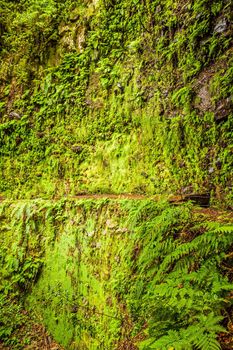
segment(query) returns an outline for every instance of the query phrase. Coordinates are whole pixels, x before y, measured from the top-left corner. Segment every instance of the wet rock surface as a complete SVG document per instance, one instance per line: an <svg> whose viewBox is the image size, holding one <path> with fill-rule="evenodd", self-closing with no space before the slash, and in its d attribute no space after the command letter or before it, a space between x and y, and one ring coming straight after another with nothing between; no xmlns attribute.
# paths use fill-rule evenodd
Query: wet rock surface
<svg viewBox="0 0 233 350"><path fill-rule="evenodd" d="M214 32L217 33L224 33L222 32L226 31L227 27L227 22L225 18L220 18L222 19L219 19L214 28Z"/></svg>

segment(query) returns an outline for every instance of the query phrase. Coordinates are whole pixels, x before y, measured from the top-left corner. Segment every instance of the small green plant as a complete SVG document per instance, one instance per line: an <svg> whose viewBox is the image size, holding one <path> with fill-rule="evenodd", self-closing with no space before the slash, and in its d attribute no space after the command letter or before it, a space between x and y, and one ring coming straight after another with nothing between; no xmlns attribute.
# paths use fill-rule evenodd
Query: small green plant
<svg viewBox="0 0 233 350"><path fill-rule="evenodd" d="M2 341L7 345L13 346L17 345L18 342L16 338L12 337L11 337L13 333L15 330L23 325L25 321L25 317L22 312L22 306L14 301L8 299L2 295L0 297L0 340Z"/></svg>

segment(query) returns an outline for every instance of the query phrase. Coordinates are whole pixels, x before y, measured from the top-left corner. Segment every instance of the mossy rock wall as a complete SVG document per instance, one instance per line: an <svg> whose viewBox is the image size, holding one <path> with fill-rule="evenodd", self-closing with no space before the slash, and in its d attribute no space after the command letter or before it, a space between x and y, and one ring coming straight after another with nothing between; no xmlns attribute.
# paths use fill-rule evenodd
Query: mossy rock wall
<svg viewBox="0 0 233 350"><path fill-rule="evenodd" d="M49 332L67 349L139 349L161 348L166 349L170 346L180 346L186 349L218 349L222 339L216 335L225 329L231 332L228 316L231 312L232 273L223 268L231 264L232 225L229 224L230 218L222 214L220 223L209 221L200 210L193 210L190 205L172 206L165 202L122 200L76 200L46 201L6 202L1 203L1 232L0 241L1 281L0 288L6 298L18 298L42 320Z"/></svg>
<svg viewBox="0 0 233 350"><path fill-rule="evenodd" d="M14 2L1 0L4 15L1 19L0 28L2 49L0 55L2 65L0 76L2 83L0 92L1 108L0 142L2 155L0 161L1 178L0 189L4 195L12 198L47 197L84 192L145 193L174 193L211 192L213 197L221 203L232 203L232 178L230 170L232 166L232 49L231 0L161 1L101 1L49 1L39 0Z"/></svg>

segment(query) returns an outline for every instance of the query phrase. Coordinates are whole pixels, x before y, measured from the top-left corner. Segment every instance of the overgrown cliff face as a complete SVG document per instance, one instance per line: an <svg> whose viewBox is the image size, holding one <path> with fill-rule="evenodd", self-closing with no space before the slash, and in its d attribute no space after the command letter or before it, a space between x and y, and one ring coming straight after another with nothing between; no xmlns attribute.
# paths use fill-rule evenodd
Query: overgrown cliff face
<svg viewBox="0 0 233 350"><path fill-rule="evenodd" d="M233 226L229 224L230 216L223 213L209 217L202 211L193 208L189 205L173 207L165 202L123 200L117 201L104 200L92 201L63 200L56 202L37 200L33 201L10 201L0 204L0 220L1 224L0 241L1 246L0 257L1 268L0 273L0 340L4 340L15 349L24 349L33 339L28 339L24 344L15 338L15 329L21 325L17 300L21 301L38 316L42 316L43 322L54 338L68 350L159 349L206 350L231 349L233 344L232 329L232 255L231 251ZM216 222L209 222L214 218Z"/></svg>
<svg viewBox="0 0 233 350"><path fill-rule="evenodd" d="M0 24L1 60L0 78L1 118L1 190L4 195L14 197L32 197L71 194L82 192L130 192L151 194L162 193L189 193L195 191L209 191L223 203L231 203L232 132L231 93L232 74L231 15L231 1L210 1L206 0L180 1L107 1L23 1L17 2L0 0L2 15Z"/></svg>
<svg viewBox="0 0 233 350"><path fill-rule="evenodd" d="M22 308L32 309L35 314L41 316L49 332L68 350L158 349L167 350L228 350L232 348L232 227L230 214L202 210L193 208L190 204L172 206L162 199L172 194L189 194L193 192L211 192L213 202L232 208L232 82L233 78L232 57L231 0L160 0L92 0L26 0L16 1L0 0L0 148L0 197L7 199L0 202L0 339L15 349L24 349L31 339L18 339L16 332L24 322ZM158 203L151 200L134 200L84 199L80 201L72 197L80 193L136 193L154 196L161 199Z"/></svg>

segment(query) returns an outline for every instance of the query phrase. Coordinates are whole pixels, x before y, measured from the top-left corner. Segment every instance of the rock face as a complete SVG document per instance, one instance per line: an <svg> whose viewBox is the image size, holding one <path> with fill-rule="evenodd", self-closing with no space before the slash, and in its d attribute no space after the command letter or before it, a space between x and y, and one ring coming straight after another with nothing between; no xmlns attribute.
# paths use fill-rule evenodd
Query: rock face
<svg viewBox="0 0 233 350"><path fill-rule="evenodd" d="M153 1L134 1L134 9L129 0L109 1L68 1L48 0L38 7L38 1L20 3L20 12L17 3L3 0L5 9L4 35L2 39L0 78L0 112L8 117L1 127L0 139L1 149L0 170L3 176L0 182L0 191L6 192L11 196L57 196L66 192L64 183L69 181L72 193L137 193L152 195L160 193L175 194L182 193L182 189L191 186L195 192L200 193L205 189L215 195L220 190L227 202L232 198L226 185L232 178L226 170L232 168L231 144L232 102L231 98L232 72L232 51L230 37L231 33L229 0L215 2L194 0L184 0L164 1L158 5ZM219 171L209 172L212 162L211 158L220 158L223 164ZM12 177L12 172L17 173L20 178ZM18 123L7 123L11 120L18 120ZM38 173L42 175L38 183Z"/></svg>
<svg viewBox="0 0 233 350"><path fill-rule="evenodd" d="M222 19L219 19L214 28L214 32L217 33L222 33L227 30L227 22L225 18L220 18Z"/></svg>
<svg viewBox="0 0 233 350"><path fill-rule="evenodd" d="M21 119L21 117L17 112L13 111L9 113L9 118L19 120Z"/></svg>
<svg viewBox="0 0 233 350"><path fill-rule="evenodd" d="M185 194L178 196L171 197L169 200L169 202L175 204L175 205L179 205L184 202L190 201L195 205L200 206L198 207L208 208L210 205L210 194L208 193L201 194L195 193L191 193L193 194Z"/></svg>
<svg viewBox="0 0 233 350"><path fill-rule="evenodd" d="M73 148L71 148L74 153L80 154L84 149L82 146L76 145L78 146L75 145L73 146L71 147Z"/></svg>
<svg viewBox="0 0 233 350"><path fill-rule="evenodd" d="M227 98L219 102L215 111L215 118L216 122L219 122L227 120L231 113L233 105L232 101L230 97Z"/></svg>
<svg viewBox="0 0 233 350"><path fill-rule="evenodd" d="M213 104L211 99L211 95L209 91L209 87L207 85L203 85L200 89L198 93L198 97L200 98L200 104L199 106L201 110L205 112L211 110L213 108Z"/></svg>
<svg viewBox="0 0 233 350"><path fill-rule="evenodd" d="M190 194L185 196L185 200L189 200L193 202L195 204L200 206L201 207L209 207L210 205L210 194Z"/></svg>
<svg viewBox="0 0 233 350"><path fill-rule="evenodd" d="M232 228L224 218L214 223L206 222L202 215L211 209L193 209L192 203L180 203L186 201L208 208L210 202L223 207L232 208L232 81L231 0L32 0L0 0L0 112L3 117L0 124L0 193L6 199L0 205L0 289L4 296L20 299L41 315L48 330L67 350L160 349L220 349L219 323L226 327L231 339L223 350L232 350L233 335L227 324L231 315L232 290ZM0 301L0 334L8 335L19 327L2 295ZM1 305L7 306L10 316L5 323ZM19 350L13 337L11 345Z"/></svg>

